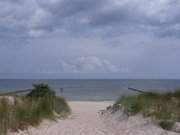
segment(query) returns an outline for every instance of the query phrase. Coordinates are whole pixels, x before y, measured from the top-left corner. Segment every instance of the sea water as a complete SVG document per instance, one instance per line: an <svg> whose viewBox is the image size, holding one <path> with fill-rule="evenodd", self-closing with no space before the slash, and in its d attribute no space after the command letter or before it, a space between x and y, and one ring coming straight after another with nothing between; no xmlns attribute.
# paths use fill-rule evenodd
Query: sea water
<svg viewBox="0 0 180 135"><path fill-rule="evenodd" d="M152 91L161 92L172 91L178 88L180 88L180 80L166 79L159 79L154 80L148 79L41 79L37 80L33 79L0 79L0 92L5 92L19 90L27 89L32 88L32 84L44 83L48 84L51 88L55 90L57 95L60 95L65 97L66 99L71 100L84 100L88 101L99 100L99 101L106 100L115 100L121 96L129 95L132 94L136 94L138 93L128 90L128 87L134 88L146 91Z"/></svg>

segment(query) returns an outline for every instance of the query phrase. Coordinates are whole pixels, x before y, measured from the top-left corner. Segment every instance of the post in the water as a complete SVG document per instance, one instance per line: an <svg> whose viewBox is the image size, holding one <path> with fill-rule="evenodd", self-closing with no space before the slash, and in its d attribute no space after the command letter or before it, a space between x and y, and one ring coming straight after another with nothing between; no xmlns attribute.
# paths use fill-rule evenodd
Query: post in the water
<svg viewBox="0 0 180 135"><path fill-rule="evenodd" d="M62 88L60 88L60 95L63 96L64 89Z"/></svg>

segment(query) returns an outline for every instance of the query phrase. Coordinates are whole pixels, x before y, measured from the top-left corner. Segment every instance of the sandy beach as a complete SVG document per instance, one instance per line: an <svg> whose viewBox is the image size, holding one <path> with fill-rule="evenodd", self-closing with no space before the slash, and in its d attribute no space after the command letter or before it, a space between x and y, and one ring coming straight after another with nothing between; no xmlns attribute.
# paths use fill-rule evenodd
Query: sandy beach
<svg viewBox="0 0 180 135"><path fill-rule="evenodd" d="M69 104L72 110L72 115L68 118L64 120L58 120L57 122L53 122L45 121L37 128L29 128L29 130L22 132L9 134L12 135L106 135L105 127L103 127L104 125L100 119L99 114L98 112L103 109L105 109L109 104L110 106L111 102L69 102Z"/></svg>
<svg viewBox="0 0 180 135"><path fill-rule="evenodd" d="M112 102L86 102L82 101L84 102L69 102L69 104L72 110L72 114L68 118L63 120L59 120L55 122L45 121L38 127L36 128L32 127L30 128L26 131L21 131L17 133L12 133L8 135L135 135L133 134L140 135L178 135L178 133L168 132L154 125L150 122L138 116L137 117L133 117L119 121L117 121L120 117L122 115L116 114L112 117L107 115L107 118L102 117L99 112L107 107L107 106L112 104Z"/></svg>

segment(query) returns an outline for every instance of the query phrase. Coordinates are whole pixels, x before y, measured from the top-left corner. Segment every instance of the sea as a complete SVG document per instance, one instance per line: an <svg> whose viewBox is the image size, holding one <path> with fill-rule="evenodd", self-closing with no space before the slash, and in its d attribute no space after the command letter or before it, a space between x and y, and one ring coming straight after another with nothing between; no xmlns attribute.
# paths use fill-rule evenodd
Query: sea
<svg viewBox="0 0 180 135"><path fill-rule="evenodd" d="M137 92L129 90L128 88L132 88L139 89L145 91L158 92L163 93L161 92L173 91L176 89L180 88L180 79L0 79L0 93L9 92L18 90L31 89L33 84L37 84L42 83L48 84L56 93L58 96L62 96L64 97L68 100L79 101L100 101L111 100L115 100L122 96L124 96L138 94Z"/></svg>

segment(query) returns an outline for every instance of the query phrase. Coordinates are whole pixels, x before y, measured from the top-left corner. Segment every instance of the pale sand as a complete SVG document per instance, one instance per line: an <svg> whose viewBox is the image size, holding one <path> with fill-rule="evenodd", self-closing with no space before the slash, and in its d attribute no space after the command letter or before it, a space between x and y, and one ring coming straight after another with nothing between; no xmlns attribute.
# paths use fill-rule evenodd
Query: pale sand
<svg viewBox="0 0 180 135"><path fill-rule="evenodd" d="M111 104L113 103L111 102L86 102L82 101L84 102L69 102L70 106L72 110L72 115L68 118L64 120L59 120L56 122L52 122L46 121L41 124L38 128L31 128L27 131L16 133L12 133L9 135L178 135L178 134L165 131L156 126L155 126L151 123L147 123L144 119L140 117L136 117L128 119L126 119L126 117L121 119L122 116L119 114L111 115L113 116L109 115L100 116L99 111L104 109Z"/></svg>

